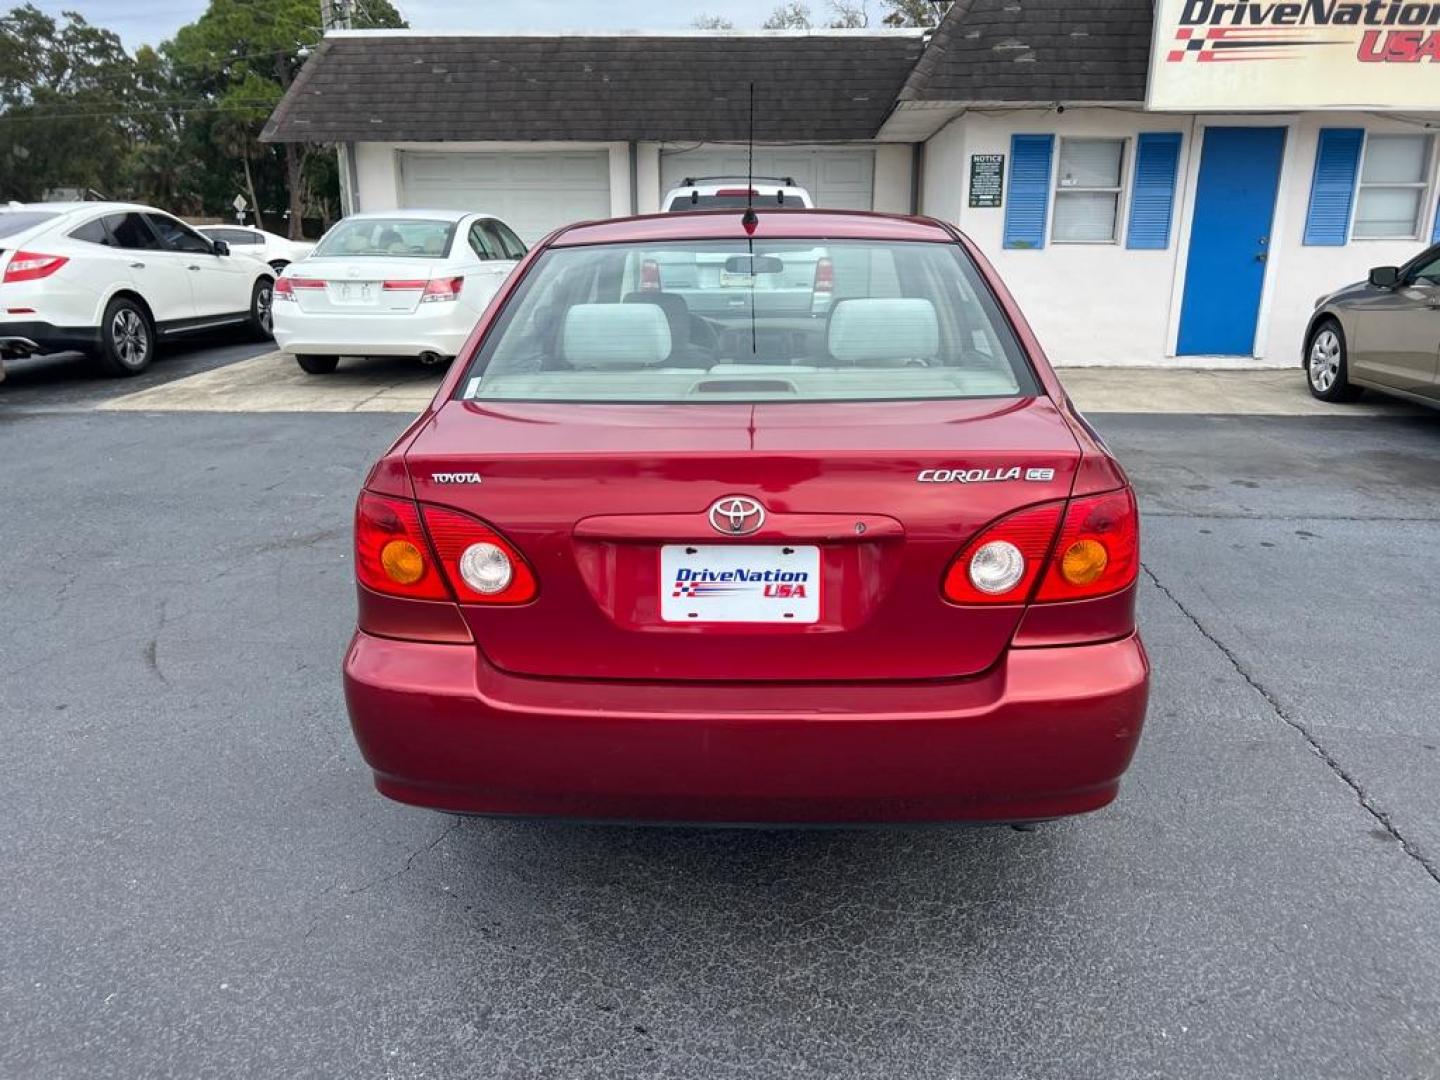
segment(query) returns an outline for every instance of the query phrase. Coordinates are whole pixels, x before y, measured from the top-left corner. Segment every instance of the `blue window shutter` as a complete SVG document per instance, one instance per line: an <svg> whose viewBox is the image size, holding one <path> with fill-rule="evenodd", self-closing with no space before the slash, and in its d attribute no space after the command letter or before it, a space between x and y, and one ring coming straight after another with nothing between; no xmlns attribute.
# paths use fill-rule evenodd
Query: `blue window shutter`
<svg viewBox="0 0 1440 1080"><path fill-rule="evenodd" d="M1139 134L1127 233L1127 247L1131 249L1167 249L1169 244L1181 139L1181 133L1152 133Z"/></svg>
<svg viewBox="0 0 1440 1080"><path fill-rule="evenodd" d="M1006 207L1003 244L1004 248L1039 249L1044 247L1054 139L1053 135L1028 135L1016 134L1012 136L1008 197Z"/></svg>
<svg viewBox="0 0 1440 1080"><path fill-rule="evenodd" d="M1342 246L1346 243L1360 154L1364 136L1363 129L1327 128L1320 130L1303 241L1304 245Z"/></svg>

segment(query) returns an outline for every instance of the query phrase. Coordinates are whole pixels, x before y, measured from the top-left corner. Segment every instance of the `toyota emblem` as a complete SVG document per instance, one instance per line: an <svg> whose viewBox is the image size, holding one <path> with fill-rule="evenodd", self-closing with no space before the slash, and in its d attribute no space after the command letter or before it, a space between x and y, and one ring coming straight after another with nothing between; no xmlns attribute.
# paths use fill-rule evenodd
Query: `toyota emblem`
<svg viewBox="0 0 1440 1080"><path fill-rule="evenodd" d="M710 508L708 514L710 523L715 530L723 534L735 536L746 535L756 532L764 525L765 512L756 500L741 496L731 496L716 501Z"/></svg>

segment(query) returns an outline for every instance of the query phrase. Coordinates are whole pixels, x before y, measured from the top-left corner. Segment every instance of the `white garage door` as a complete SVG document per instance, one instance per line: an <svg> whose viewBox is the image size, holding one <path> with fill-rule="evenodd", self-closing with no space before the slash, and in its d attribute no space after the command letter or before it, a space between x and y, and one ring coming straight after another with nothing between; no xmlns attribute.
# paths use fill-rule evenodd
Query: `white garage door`
<svg viewBox="0 0 1440 1080"><path fill-rule="evenodd" d="M400 155L402 207L470 210L493 214L508 223L527 244L533 244L557 226L611 216L608 153L604 150L563 152L437 152L403 151Z"/></svg>
<svg viewBox="0 0 1440 1080"><path fill-rule="evenodd" d="M790 177L809 191L817 206L838 209L872 210L873 204L874 150L866 148L806 150L755 148L754 175ZM662 195L688 177L716 175L746 176L746 150L741 147L732 149L663 152L661 161Z"/></svg>

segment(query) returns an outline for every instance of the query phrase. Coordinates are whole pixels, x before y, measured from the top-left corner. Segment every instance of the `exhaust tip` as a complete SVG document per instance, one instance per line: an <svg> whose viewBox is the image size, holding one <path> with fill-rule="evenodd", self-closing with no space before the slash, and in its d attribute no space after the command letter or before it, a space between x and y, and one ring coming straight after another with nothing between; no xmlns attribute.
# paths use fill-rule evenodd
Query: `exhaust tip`
<svg viewBox="0 0 1440 1080"><path fill-rule="evenodd" d="M0 337L0 358L22 358L37 354L41 351L40 345L30 339L17 336Z"/></svg>
<svg viewBox="0 0 1440 1080"><path fill-rule="evenodd" d="M428 367L443 365L449 362L450 358L433 351L426 351L419 354L419 359L422 365Z"/></svg>

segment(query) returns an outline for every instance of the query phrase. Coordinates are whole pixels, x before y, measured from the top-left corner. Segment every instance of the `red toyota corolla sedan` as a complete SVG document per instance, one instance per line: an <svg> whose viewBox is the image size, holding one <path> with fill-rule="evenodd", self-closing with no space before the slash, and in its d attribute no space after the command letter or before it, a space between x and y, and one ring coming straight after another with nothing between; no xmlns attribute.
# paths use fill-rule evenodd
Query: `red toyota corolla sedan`
<svg viewBox="0 0 1440 1080"><path fill-rule="evenodd" d="M1136 504L1124 472L1069 402L1005 287L969 240L939 221L845 212L761 210L750 223L734 211L642 217L567 227L535 247L495 298L432 403L370 471L355 516L359 625L343 666L354 733L384 795L452 812L683 822L810 823L1036 820L1092 810L1110 802L1138 741L1146 706L1149 667L1133 618L1139 554Z"/></svg>

